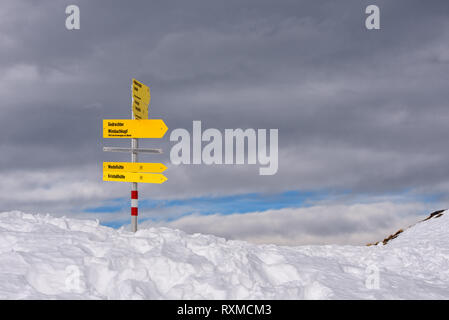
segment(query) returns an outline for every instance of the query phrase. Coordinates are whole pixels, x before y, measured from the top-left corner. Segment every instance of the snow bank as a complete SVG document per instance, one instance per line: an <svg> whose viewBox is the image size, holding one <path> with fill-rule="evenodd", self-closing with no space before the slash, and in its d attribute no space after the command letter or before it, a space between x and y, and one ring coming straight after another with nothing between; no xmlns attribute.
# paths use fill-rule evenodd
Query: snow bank
<svg viewBox="0 0 449 320"><path fill-rule="evenodd" d="M271 245L255 245L239 241L228 241L217 237L197 234L189 235L177 230L162 228L152 228L139 231L135 234L102 226L95 221L78 220L17 212L0 212L0 298L5 299L247 299L387 299L395 298L418 299L449 298L449 214L419 224L409 229L385 246L316 246L282 247Z"/></svg>

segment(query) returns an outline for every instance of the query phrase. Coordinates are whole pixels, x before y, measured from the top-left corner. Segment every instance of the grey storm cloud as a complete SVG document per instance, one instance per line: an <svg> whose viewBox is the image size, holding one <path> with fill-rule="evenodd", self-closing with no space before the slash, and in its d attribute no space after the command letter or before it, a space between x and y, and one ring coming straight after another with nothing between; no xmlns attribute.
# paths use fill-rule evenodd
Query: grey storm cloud
<svg viewBox="0 0 449 320"><path fill-rule="evenodd" d="M150 117L164 119L170 129L163 140L142 141L142 146L164 148L164 155L143 160L167 163L169 180L162 186L148 188L147 195L156 198L175 198L255 192L282 192L286 190L320 190L385 193L412 190L418 194L436 194L448 199L449 176L447 138L449 134L449 89L449 3L444 0L428 3L421 1L167 1L22 1L4 0L0 6L0 153L1 190L7 190L13 185L28 194L30 198L14 199L4 196L1 210L32 208L49 211L68 210L127 194L129 186L101 182L101 161L127 161L127 155L102 153L102 146L126 146L129 142L101 138L101 120L105 118L130 118L130 80L134 77L151 86ZM201 120L204 128L279 128L279 172L273 176L259 176L256 166L170 166L168 133L178 127L190 129L194 120ZM368 31L364 28L365 6L375 4L381 8L381 31ZM81 29L73 32L65 29L65 7L70 4L79 5L81 13ZM57 190L58 200L48 194L48 190Z"/></svg>

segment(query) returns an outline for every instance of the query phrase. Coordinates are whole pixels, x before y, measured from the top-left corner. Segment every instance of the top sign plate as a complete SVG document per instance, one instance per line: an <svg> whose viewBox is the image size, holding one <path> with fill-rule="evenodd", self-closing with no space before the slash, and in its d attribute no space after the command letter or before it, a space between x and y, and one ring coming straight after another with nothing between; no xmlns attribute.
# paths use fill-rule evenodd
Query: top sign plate
<svg viewBox="0 0 449 320"><path fill-rule="evenodd" d="M148 106L151 98L150 93L150 88L144 84L135 79L132 79L132 95L133 101L132 106L133 114L135 119L140 120L148 119Z"/></svg>
<svg viewBox="0 0 449 320"><path fill-rule="evenodd" d="M144 84L135 79L132 79L132 97L137 100L141 103L145 105L148 105L150 101L151 96L150 95L150 88Z"/></svg>

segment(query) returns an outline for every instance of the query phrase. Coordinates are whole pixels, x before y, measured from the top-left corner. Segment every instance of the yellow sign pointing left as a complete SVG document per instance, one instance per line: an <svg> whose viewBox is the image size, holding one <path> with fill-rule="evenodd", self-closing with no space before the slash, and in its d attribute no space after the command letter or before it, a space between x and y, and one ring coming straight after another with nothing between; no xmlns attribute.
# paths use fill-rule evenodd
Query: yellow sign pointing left
<svg viewBox="0 0 449 320"><path fill-rule="evenodd" d="M103 122L103 138L162 138L168 129L163 120L161 119L132 120L105 119Z"/></svg>
<svg viewBox="0 0 449 320"><path fill-rule="evenodd" d="M103 180L106 181L130 182L143 183L153 183L160 184L166 181L168 179L162 174L143 173L127 172L107 171L103 171Z"/></svg>

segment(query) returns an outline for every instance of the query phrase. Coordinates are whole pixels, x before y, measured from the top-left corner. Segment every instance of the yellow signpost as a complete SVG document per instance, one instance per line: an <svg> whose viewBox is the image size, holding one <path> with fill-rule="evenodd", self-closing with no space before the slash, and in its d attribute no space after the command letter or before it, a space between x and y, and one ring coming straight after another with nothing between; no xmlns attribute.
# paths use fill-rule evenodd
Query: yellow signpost
<svg viewBox="0 0 449 320"><path fill-rule="evenodd" d="M166 181L168 179L162 174L145 173L127 172L107 171L103 171L103 180L106 181L132 182L137 183L151 183L160 184Z"/></svg>
<svg viewBox="0 0 449 320"><path fill-rule="evenodd" d="M132 108L135 119L140 120L148 119L148 108L151 97L149 87L135 79L132 79L132 96L133 100L132 104Z"/></svg>
<svg viewBox="0 0 449 320"><path fill-rule="evenodd" d="M168 129L163 120L159 119L148 119L148 108L151 97L149 87L135 79L132 79L131 91L132 101L132 119L109 119L103 120L103 138L131 138L131 148L125 151L131 152L131 158L132 162L103 162L103 181L131 182L131 231L137 232L138 198L137 183L147 183L160 184L168 180L161 172L167 170L166 166L160 163L138 163L137 156L139 152L156 153L161 153L161 149L138 149L138 138L162 138ZM106 148L105 146L104 151L122 151L129 148Z"/></svg>
<svg viewBox="0 0 449 320"><path fill-rule="evenodd" d="M148 119L148 105L145 105L143 104L137 100L133 100L132 104L132 108L134 115L135 119L140 120Z"/></svg>
<svg viewBox="0 0 449 320"><path fill-rule="evenodd" d="M149 173L160 173L166 171L167 167L161 163L144 163L122 162L103 162L103 170L106 171L128 172Z"/></svg>
<svg viewBox="0 0 449 320"><path fill-rule="evenodd" d="M161 119L133 120L111 119L104 119L103 122L103 138L162 138L165 134L168 129L163 120Z"/></svg>
<svg viewBox="0 0 449 320"><path fill-rule="evenodd" d="M144 84L135 79L132 79L133 97L134 98L141 100L143 103L148 105L150 101L150 88Z"/></svg>

